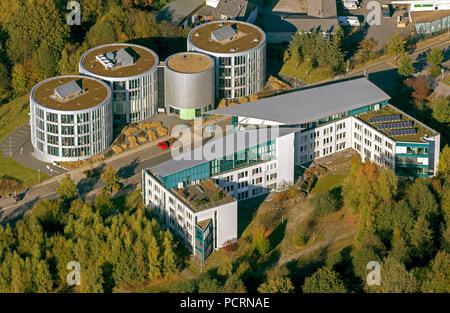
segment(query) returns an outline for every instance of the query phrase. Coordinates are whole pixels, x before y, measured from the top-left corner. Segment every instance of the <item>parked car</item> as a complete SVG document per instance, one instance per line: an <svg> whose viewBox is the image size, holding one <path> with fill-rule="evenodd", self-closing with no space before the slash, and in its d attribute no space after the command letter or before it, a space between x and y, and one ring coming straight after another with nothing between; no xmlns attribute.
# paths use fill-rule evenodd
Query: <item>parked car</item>
<svg viewBox="0 0 450 313"><path fill-rule="evenodd" d="M360 21L359 23L358 17L354 16L339 16L338 19L338 24L342 26L360 26Z"/></svg>
<svg viewBox="0 0 450 313"><path fill-rule="evenodd" d="M168 149L170 145L169 142L165 141L163 142L158 143L158 146L164 150Z"/></svg>

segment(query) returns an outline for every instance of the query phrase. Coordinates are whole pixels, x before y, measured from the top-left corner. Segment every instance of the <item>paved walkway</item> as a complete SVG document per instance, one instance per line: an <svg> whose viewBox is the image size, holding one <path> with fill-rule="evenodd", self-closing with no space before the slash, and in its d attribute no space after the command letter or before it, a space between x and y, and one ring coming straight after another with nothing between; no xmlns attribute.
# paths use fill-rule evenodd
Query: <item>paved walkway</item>
<svg viewBox="0 0 450 313"><path fill-rule="evenodd" d="M118 170L118 174L122 180L122 192L128 193L135 190L140 187L142 170L171 159L171 150L162 150L157 145L158 142L167 140L169 136L160 138L156 141L144 144L132 150L128 150L107 159L94 165L90 165L74 170L70 172L71 177L77 185L78 191L81 199L93 200L104 184L98 177L91 179L86 178L83 172L88 169L98 166L105 166L109 165ZM23 199L17 203L11 198L6 198L0 199L0 222L21 218L33 205L37 201L44 198L57 199L56 187L65 174L61 174L34 186L25 191L25 195ZM217 120L211 119L204 123L204 125L217 124L223 127L228 117L221 117ZM202 138L203 142L207 141L210 138ZM192 143L193 141L198 138L192 138Z"/></svg>

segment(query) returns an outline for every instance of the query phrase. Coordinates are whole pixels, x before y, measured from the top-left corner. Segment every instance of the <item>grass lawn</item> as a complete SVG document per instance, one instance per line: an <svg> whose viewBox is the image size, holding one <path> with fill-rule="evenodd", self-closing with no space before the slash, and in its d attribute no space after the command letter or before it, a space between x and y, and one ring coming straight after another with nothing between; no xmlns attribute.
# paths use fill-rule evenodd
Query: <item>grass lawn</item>
<svg viewBox="0 0 450 313"><path fill-rule="evenodd" d="M293 77L311 84L314 83L324 81L330 79L334 77L334 73L330 69L322 68L315 68L310 71L309 75L307 75L307 68L304 63L300 64L297 68L292 60L288 60L283 66L280 71L280 73Z"/></svg>
<svg viewBox="0 0 450 313"><path fill-rule="evenodd" d="M325 192L339 186L343 180L347 175L342 173L335 173L337 174L332 174L319 178L319 179L315 185L311 192L311 195L316 195L322 192Z"/></svg>
<svg viewBox="0 0 450 313"><path fill-rule="evenodd" d="M38 183L38 172L32 169L23 166L18 163L13 159L8 157L6 158L2 156L2 152L0 150L0 177L4 176L8 176L13 177L21 181L24 188L27 188L33 185ZM40 177L41 182L51 177L45 173L41 172Z"/></svg>
<svg viewBox="0 0 450 313"><path fill-rule="evenodd" d="M0 106L0 143L9 134L28 122L29 118L28 114L29 110L29 94L26 94ZM38 172L30 168L25 167L16 162L14 159L7 157L3 157L0 150L0 176L10 176L20 180L24 188L27 188L34 184L38 183ZM51 177L50 176L41 172L40 177L41 182Z"/></svg>
<svg viewBox="0 0 450 313"><path fill-rule="evenodd" d="M7 103L0 105L0 142L3 141L6 136L22 126L30 120L28 115L29 111L29 94L25 95L17 98Z"/></svg>

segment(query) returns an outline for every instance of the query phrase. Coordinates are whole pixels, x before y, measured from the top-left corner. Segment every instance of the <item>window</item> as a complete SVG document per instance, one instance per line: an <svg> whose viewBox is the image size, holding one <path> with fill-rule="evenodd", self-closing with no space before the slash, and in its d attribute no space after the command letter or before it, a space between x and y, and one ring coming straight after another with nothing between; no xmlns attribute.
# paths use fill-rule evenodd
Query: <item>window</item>
<svg viewBox="0 0 450 313"><path fill-rule="evenodd" d="M74 115L61 115L61 123L64 124L73 124L74 122Z"/></svg>
<svg viewBox="0 0 450 313"><path fill-rule="evenodd" d="M47 123L47 132L51 133L58 134L58 125L54 124Z"/></svg>
<svg viewBox="0 0 450 313"><path fill-rule="evenodd" d="M57 124L58 120L58 115L54 113L49 113L47 112L46 116L46 120L50 122L56 122Z"/></svg>
<svg viewBox="0 0 450 313"><path fill-rule="evenodd" d="M73 135L74 133L74 127L72 126L61 126L61 133L64 135Z"/></svg>

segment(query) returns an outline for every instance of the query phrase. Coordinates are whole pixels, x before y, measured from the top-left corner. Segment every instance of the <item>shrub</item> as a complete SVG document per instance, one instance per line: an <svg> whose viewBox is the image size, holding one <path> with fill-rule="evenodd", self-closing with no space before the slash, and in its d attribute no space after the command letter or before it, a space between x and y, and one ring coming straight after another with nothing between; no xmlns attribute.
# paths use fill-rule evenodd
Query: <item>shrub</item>
<svg viewBox="0 0 450 313"><path fill-rule="evenodd" d="M0 178L0 195L6 195L11 194L11 193L20 191L21 188L22 190L22 185L20 181L15 178L7 176L4 176Z"/></svg>
<svg viewBox="0 0 450 313"><path fill-rule="evenodd" d="M434 65L436 66L432 66L429 70L430 75L436 77L440 75L441 73L441 69L439 65Z"/></svg>
<svg viewBox="0 0 450 313"><path fill-rule="evenodd" d="M340 206L339 200L329 191L327 192L323 192L316 196L311 200L311 203L314 209L313 214L315 215L313 216L321 217L332 213L338 210L339 210Z"/></svg>

